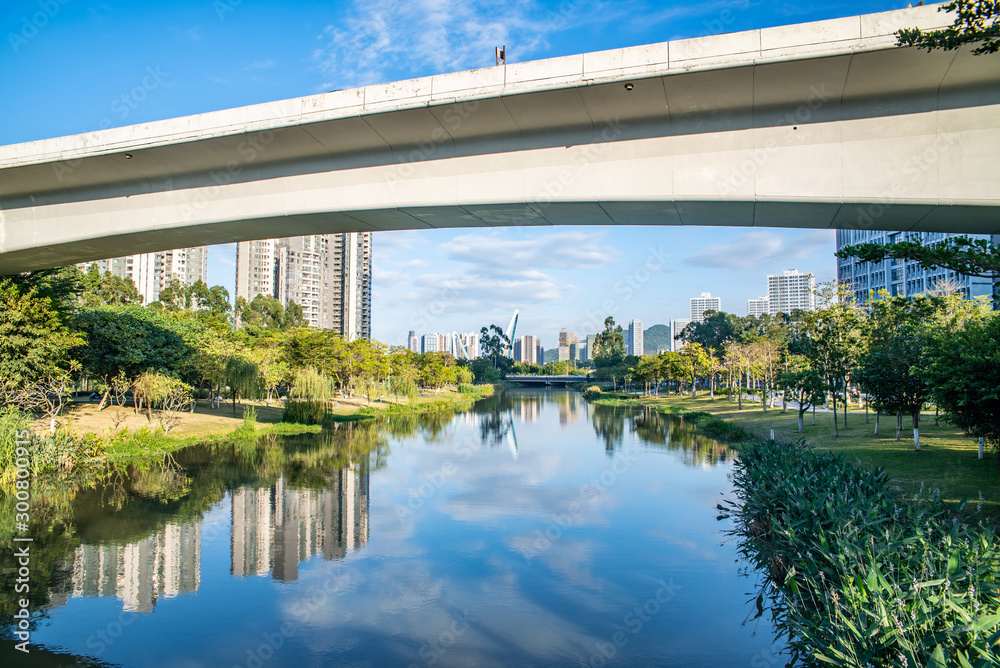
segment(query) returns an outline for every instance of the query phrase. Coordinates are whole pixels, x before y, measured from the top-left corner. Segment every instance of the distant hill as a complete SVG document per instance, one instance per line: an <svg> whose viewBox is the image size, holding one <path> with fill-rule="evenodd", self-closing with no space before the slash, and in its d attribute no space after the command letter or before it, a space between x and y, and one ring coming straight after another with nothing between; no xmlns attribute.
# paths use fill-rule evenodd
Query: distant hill
<svg viewBox="0 0 1000 668"><path fill-rule="evenodd" d="M558 348L551 349L544 349L544 359L543 364L548 364L546 363L558 361Z"/></svg>
<svg viewBox="0 0 1000 668"><path fill-rule="evenodd" d="M671 334L669 326L661 324L657 324L645 329L643 333L643 343L644 353L648 355L656 354L660 350L670 350L670 344Z"/></svg>

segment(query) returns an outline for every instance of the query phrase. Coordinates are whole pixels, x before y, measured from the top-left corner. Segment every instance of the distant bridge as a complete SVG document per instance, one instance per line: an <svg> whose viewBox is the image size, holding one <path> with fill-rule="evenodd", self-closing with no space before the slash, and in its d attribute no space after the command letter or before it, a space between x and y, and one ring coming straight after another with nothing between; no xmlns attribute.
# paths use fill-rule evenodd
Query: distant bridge
<svg viewBox="0 0 1000 668"><path fill-rule="evenodd" d="M524 386L536 386L540 385L549 386L560 386L564 387L573 384L586 381L589 376L573 375L508 375L505 379L509 382Z"/></svg>

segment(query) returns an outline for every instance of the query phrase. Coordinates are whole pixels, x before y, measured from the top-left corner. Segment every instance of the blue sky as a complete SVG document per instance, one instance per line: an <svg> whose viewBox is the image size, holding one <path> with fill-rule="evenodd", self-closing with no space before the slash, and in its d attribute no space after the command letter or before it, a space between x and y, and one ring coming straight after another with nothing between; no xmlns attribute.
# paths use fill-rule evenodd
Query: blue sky
<svg viewBox="0 0 1000 668"><path fill-rule="evenodd" d="M236 0L102 2L82 0L5 1L0 8L0 84L4 100L0 126L0 144L12 144L383 82L492 65L495 45L507 45L508 62L513 62L895 9L905 2L803 2L775 0L710 0L706 2L602 1L360 0L356 2L315 2ZM545 347L554 347L560 328L592 333L607 313L623 323L638 317L647 326L687 315L689 298L706 291L722 298L723 310L745 315L747 300L765 293L766 274L792 268L814 272L820 281L834 278L833 231L729 228L562 227L379 233L374 238L373 337L388 343L404 343L407 331L472 331L492 322L505 325L514 307L521 309L519 332L540 336ZM212 247L208 279L233 290L235 245Z"/></svg>

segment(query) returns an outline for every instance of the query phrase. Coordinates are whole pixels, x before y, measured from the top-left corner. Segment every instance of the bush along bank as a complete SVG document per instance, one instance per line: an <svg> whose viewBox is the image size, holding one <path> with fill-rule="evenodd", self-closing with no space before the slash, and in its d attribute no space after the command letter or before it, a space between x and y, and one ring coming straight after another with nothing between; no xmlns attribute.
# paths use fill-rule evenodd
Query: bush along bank
<svg viewBox="0 0 1000 668"><path fill-rule="evenodd" d="M964 518L933 496L902 501L888 491L885 472L859 468L830 453L817 453L806 446L764 441L743 446L735 470L735 500L719 506L721 518L733 517L741 552L764 575L757 601L758 617L768 600L777 631L788 638L793 665L979 667L1000 665L1000 556L995 529Z"/></svg>

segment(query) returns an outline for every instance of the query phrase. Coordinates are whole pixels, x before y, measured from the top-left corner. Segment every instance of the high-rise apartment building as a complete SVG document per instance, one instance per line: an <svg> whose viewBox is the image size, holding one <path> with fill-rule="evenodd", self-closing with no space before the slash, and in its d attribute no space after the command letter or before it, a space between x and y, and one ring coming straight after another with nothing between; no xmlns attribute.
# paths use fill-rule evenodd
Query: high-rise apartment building
<svg viewBox="0 0 1000 668"><path fill-rule="evenodd" d="M86 271L92 264L96 264L101 274L108 272L119 277L132 279L145 305L159 300L160 293L175 279L185 286L190 286L198 281L207 282L207 247L190 247L149 253L145 253L76 264L81 270Z"/></svg>
<svg viewBox="0 0 1000 668"><path fill-rule="evenodd" d="M781 313L791 314L795 310L813 311L816 307L815 289L816 283L814 275L810 273L803 273L796 270L785 270L781 274L768 276L768 294L767 301L769 314L774 315Z"/></svg>
<svg viewBox="0 0 1000 668"><path fill-rule="evenodd" d="M586 337L586 346L584 352L584 360L592 360L595 358L596 350L596 344L597 334L588 334Z"/></svg>
<svg viewBox="0 0 1000 668"><path fill-rule="evenodd" d="M240 242L237 247L236 278L236 296L250 301L258 295L273 296L286 306L293 301L302 307L303 314L310 326L334 330L347 339L371 338L371 232L356 232Z"/></svg>
<svg viewBox="0 0 1000 668"><path fill-rule="evenodd" d="M721 311L721 298L716 297L712 297L710 292L702 292L699 297L690 298L690 321L700 323L704 321L704 313L707 311Z"/></svg>
<svg viewBox="0 0 1000 668"><path fill-rule="evenodd" d="M539 339L531 335L527 335L516 339L514 352L515 360L528 364L542 364L538 357L538 350L540 346Z"/></svg>
<svg viewBox="0 0 1000 668"><path fill-rule="evenodd" d="M763 296L755 299L751 299L747 301L747 314L750 316L760 316L770 313L769 308L769 300L767 296Z"/></svg>
<svg viewBox="0 0 1000 668"><path fill-rule="evenodd" d="M644 354L643 326L641 320L633 320L629 323L626 338L626 354L630 355L641 356Z"/></svg>
<svg viewBox="0 0 1000 668"><path fill-rule="evenodd" d="M459 345L454 351L456 358L463 358L467 355L469 359L477 359L479 355L478 334L474 332L457 333Z"/></svg>
<svg viewBox="0 0 1000 668"><path fill-rule="evenodd" d="M420 346L418 337L416 335L414 330L410 330L409 333L407 343L407 348L411 351L416 353L420 353Z"/></svg>
<svg viewBox="0 0 1000 668"><path fill-rule="evenodd" d="M679 352L684 346L684 342L675 338L691 321L688 319L670 319L670 352Z"/></svg>
<svg viewBox="0 0 1000 668"><path fill-rule="evenodd" d="M945 286L958 291L966 299L991 295L993 288L991 279L965 276L943 268L923 269L917 262L889 259L876 263L862 262L853 257L838 259L838 281L850 286L858 303L867 302L870 290L876 294L883 289L893 296L910 296L927 293ZM890 244L902 241L919 241L926 245L932 245L956 236L948 233L908 232L893 232L870 230L836 230L836 243L838 251L845 246L860 243ZM991 239L989 235L962 235L977 239ZM992 243L996 246L1000 237L993 236Z"/></svg>
<svg viewBox="0 0 1000 668"><path fill-rule="evenodd" d="M559 336L558 355L558 361L564 361L577 360L579 353L578 348L579 340L578 335L573 332L568 332L564 329L562 329Z"/></svg>

